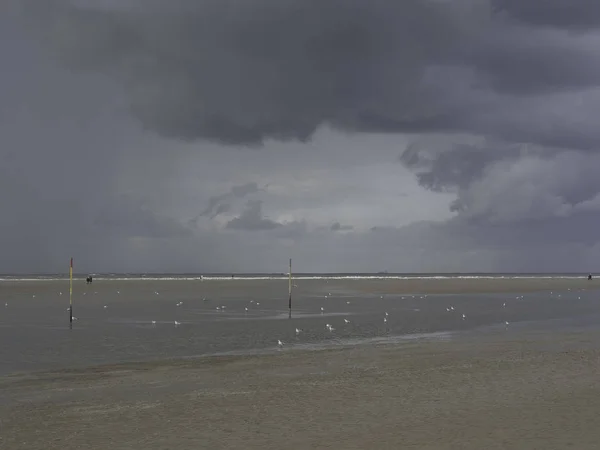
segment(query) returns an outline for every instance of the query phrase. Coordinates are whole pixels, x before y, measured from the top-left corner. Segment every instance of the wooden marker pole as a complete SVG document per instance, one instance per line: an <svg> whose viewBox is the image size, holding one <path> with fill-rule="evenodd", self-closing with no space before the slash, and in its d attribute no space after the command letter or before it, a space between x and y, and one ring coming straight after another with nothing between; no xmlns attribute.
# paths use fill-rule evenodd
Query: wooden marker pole
<svg viewBox="0 0 600 450"><path fill-rule="evenodd" d="M292 260L290 257L289 262L289 316L291 319L292 309Z"/></svg>
<svg viewBox="0 0 600 450"><path fill-rule="evenodd" d="M71 327L72 327L73 317L73 311L72 294L72 290L73 268L73 259L71 256L70 263L69 278L70 282L69 293L69 300L70 304L69 311L69 322Z"/></svg>

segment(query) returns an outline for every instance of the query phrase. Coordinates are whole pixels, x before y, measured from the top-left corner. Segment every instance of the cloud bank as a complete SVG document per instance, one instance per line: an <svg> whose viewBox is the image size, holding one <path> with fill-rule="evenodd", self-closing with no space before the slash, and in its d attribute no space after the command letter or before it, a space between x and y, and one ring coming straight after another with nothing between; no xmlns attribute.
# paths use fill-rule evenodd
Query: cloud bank
<svg viewBox="0 0 600 450"><path fill-rule="evenodd" d="M213 266L235 267L242 258L222 242L236 242L248 254L263 255L247 260L266 268L295 251L329 269L392 270L586 270L598 253L594 231L600 203L597 114L600 107L600 8L596 2L581 0L462 0L456 1L422 0L353 2L343 0L95 1L50 0L13 2L9 12L20 20L17 32L28 37L40 60L59 65L84 87L60 86L66 97L83 91L85 100L50 98L43 106L71 118L93 114L92 134L117 127L130 137L111 146L105 135L96 144L103 156L94 180L81 177L89 192L70 199L83 211L77 218L83 239L95 225L113 238L153 239L154 254L178 254L171 260L186 261L179 243L186 239L210 253ZM129 182L130 190L144 191L129 195L126 208L120 202L128 181L147 174L147 146L154 148L155 183ZM82 159L72 165L80 173L92 151L53 149L53 157L74 154ZM198 165L202 178L190 176L184 191L180 161ZM188 206L174 204L193 191ZM398 173L396 182L387 181L392 166ZM100 110L106 111L105 124L98 120ZM41 197L36 187L31 189L38 204ZM31 181L30 186L48 186L46 182ZM267 250L269 238L279 243ZM362 262L349 264L351 254ZM118 122L108 111L119 111ZM342 147L338 135L348 136ZM396 192L400 185L411 194ZM85 91L95 85L97 93Z"/></svg>

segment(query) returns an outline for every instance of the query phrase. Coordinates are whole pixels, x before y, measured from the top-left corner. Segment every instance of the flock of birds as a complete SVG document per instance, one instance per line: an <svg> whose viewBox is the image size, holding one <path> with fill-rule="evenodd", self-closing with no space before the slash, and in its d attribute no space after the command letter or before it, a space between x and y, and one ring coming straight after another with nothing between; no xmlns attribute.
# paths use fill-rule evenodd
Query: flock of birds
<svg viewBox="0 0 600 450"><path fill-rule="evenodd" d="M331 324L327 323L325 327L330 333L336 330ZM383 322L384 324L388 322L389 312L384 312ZM278 347L281 348L285 345L285 342L278 338L277 343ZM446 308L446 312L451 312L455 311L454 306L450 306ZM295 331L296 336L300 334L303 330L296 328ZM344 324L350 324L350 320L344 318ZM322 315L325 311L325 308L322 305L320 308ZM466 314L462 313L462 320L466 320L467 318ZM505 327L508 328L509 322L505 320ZM325 297L326 299L330 297L332 293L328 293ZM428 295L424 295L418 298L424 299ZM523 299L523 296L519 296L515 299ZM506 309L506 302L504 302L502 306ZM350 305L350 300L345 303ZM385 297L383 295L379 297L382 299ZM414 299L415 295L409 296ZM405 299L404 295L401 299ZM417 308L415 311L419 311Z"/></svg>
<svg viewBox="0 0 600 450"><path fill-rule="evenodd" d="M336 329L332 324L328 323L324 326L328 332L333 333ZM226 305L220 305L215 307L215 310L219 312L226 312ZM389 313L385 311L382 319L384 324L388 322ZM455 307L451 305L446 308L446 312L451 313L455 312ZM278 338L277 345L280 348L284 346L285 342ZM260 306L260 302L254 300L250 300L250 305ZM295 328L295 335L297 336L304 332L299 328ZM182 323L174 319L173 323L175 327L179 327ZM344 325L349 325L351 322L348 318L343 318ZM180 301L175 304L176 307L183 307L184 302ZM325 307L321 305L320 311L323 316L325 313ZM467 320L467 314L461 313L462 320ZM249 311L248 306L244 306L244 312L246 315ZM156 325L158 321L154 320L150 320L152 325ZM509 322L505 320L504 324L507 329L509 325ZM329 299L332 293L328 293L325 297L325 299ZM516 300L522 300L524 296L517 296ZM501 306L505 309L507 305L505 301ZM210 300L204 297L202 302L207 302ZM158 291L153 291L156 296L160 295ZM418 297L422 299L428 297L426 295ZM108 310L108 305L104 305L103 308ZM5 307L9 306L9 302L5 302ZM415 295L407 297L415 299ZM74 321L78 320L77 317L73 317ZM350 304L351 302L347 300L346 304ZM120 294L119 289L115 293ZM96 290L93 294L99 294ZM59 291L59 295L63 295L63 293ZM83 292L83 296L88 293ZM549 293L553 296L553 291ZM31 297L36 298L35 294ZM384 299L383 295L379 298ZM561 297L560 293L557 297ZM70 307L66 309L69 311ZM401 297L403 300L405 297ZM419 311L417 308L415 311Z"/></svg>
<svg viewBox="0 0 600 450"><path fill-rule="evenodd" d="M224 312L226 308L225 304L220 306L216 306L216 311ZM329 323L324 327L330 332L335 331L335 328ZM384 312L383 323L387 323L389 314L388 312ZM254 300L250 300L250 304L254 304L259 307L261 303ZM454 306L450 306L446 308L447 313L455 310ZM176 302L176 307L181 307L185 303L182 301ZM295 327L295 334L299 335L303 330ZM325 309L322 305L320 308L321 314L325 314ZM181 322L174 320L174 325L177 326L181 325ZM350 321L348 319L344 318L344 323L349 325ZM278 345L283 347L284 343L280 340L278 340ZM324 296L328 300L331 296L331 292ZM157 321L152 319L151 324L156 325ZM208 299L205 296L202 301L207 303ZM249 310L248 307L243 308L246 314ZM462 319L466 320L467 317L463 312ZM160 295L158 291L154 291L154 295ZM102 309L108 309L108 305L104 305ZM58 292L59 296L63 296L63 292ZM508 326L510 322L506 321L504 325ZM428 297L425 295L420 297L421 299ZM506 307L506 302L504 302L502 307ZM74 321L79 319L77 317L73 317ZM523 295L515 298L522 299ZM6 302L5 307L9 306L8 302ZM351 302L347 300L346 304L350 304ZM83 292L84 297L88 292ZM31 298L36 298L35 293ZM119 289L115 293L120 294ZM96 290L93 294L99 294ZM384 299L383 295L379 298ZM67 312L71 309L70 308L67 308ZM415 298L414 294L411 298ZM405 297L401 297L403 300Z"/></svg>

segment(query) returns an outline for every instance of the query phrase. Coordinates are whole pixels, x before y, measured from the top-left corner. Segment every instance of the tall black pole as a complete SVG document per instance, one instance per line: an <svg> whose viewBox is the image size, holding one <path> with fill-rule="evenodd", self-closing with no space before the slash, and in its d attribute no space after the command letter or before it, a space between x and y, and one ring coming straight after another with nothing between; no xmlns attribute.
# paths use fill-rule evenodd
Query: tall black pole
<svg viewBox="0 0 600 450"><path fill-rule="evenodd" d="M69 319L70 327L72 327L73 317L73 313L72 292L72 287L73 267L73 259L71 256L70 262L69 281L70 279L69 294L70 305L69 308Z"/></svg>

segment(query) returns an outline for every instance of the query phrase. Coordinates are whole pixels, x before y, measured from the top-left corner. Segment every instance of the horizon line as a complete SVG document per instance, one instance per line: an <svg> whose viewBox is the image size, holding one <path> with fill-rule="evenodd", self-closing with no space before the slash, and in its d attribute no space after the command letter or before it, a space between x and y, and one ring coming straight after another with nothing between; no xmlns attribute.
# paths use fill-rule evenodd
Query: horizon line
<svg viewBox="0 0 600 450"><path fill-rule="evenodd" d="M480 271L470 271L452 272L448 271L404 272L395 272L383 271L371 272L294 272L293 275L390 275L394 276L411 275L520 275L524 274L529 275L551 275L555 274L566 275L587 274L596 272L574 271L543 271L539 272L533 271L502 272ZM230 272L221 271L217 272L74 272L73 275L93 275L100 276L111 275L154 276L168 275L173 276L179 275L196 276L217 276L246 275L287 275L289 272ZM0 276L22 276L26 275L37 276L47 276L68 275L68 271L64 272L24 272L0 273Z"/></svg>

